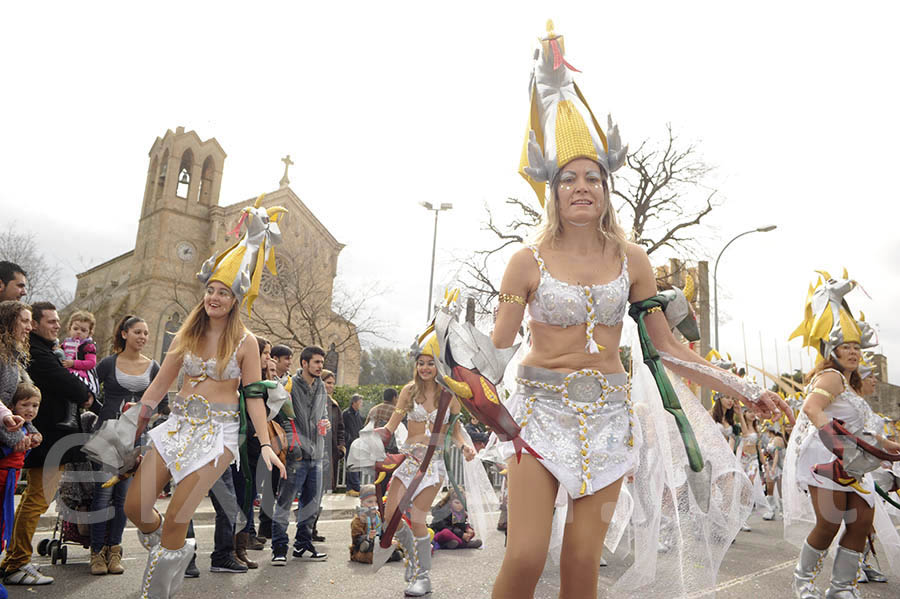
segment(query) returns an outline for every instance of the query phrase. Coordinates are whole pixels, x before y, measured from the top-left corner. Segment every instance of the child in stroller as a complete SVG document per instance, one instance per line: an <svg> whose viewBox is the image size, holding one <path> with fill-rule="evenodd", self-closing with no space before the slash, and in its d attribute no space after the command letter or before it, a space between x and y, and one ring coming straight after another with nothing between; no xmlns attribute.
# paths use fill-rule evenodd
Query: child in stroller
<svg viewBox="0 0 900 599"><path fill-rule="evenodd" d="M94 472L90 460L85 460L65 465L60 482L56 504L57 516L51 538L41 540L37 547L39 555L49 555L53 564L67 562L67 544L80 545L86 549L90 549L90 512L95 482ZM96 423L97 415L92 412L86 412L80 415L82 422L82 430L92 431Z"/></svg>

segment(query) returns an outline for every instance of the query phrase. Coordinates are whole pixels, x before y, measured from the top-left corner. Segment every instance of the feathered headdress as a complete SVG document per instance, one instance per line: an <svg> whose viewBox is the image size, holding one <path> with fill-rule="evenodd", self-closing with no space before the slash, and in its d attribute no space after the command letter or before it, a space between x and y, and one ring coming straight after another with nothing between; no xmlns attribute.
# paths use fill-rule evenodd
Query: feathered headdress
<svg viewBox="0 0 900 599"><path fill-rule="evenodd" d="M267 208L260 207L265 194L261 194L252 207L244 208L235 232L240 230L242 224L246 224L244 235L233 245L217 256L214 255L204 262L197 276L204 285L211 281L219 281L230 288L239 302L246 303L249 315L254 300L258 297L263 270L266 266L273 275L277 275L274 246L281 242L281 233L278 223L283 214L288 213L285 208L279 206Z"/></svg>
<svg viewBox="0 0 900 599"><path fill-rule="evenodd" d="M536 52L530 87L530 109L525 138L520 160L519 172L533 188L543 207L547 182L552 181L559 169L576 158L589 158L602 166L608 174L617 170L625 161L628 146L623 147L617 127L608 116L608 135L603 131L569 71L578 71L565 60L563 36L554 34L552 21L547 22L547 36L540 40L540 47Z"/></svg>
<svg viewBox="0 0 900 599"><path fill-rule="evenodd" d="M828 357L836 347L844 343L858 343L864 349L877 345L877 336L873 328L866 322L861 312L859 320L855 319L845 299L845 295L859 285L856 281L849 278L845 268L841 279L835 279L826 271L815 271L820 275L815 286L810 284L804 308L804 319L789 338L802 337L804 347L813 347L818 351L820 360Z"/></svg>

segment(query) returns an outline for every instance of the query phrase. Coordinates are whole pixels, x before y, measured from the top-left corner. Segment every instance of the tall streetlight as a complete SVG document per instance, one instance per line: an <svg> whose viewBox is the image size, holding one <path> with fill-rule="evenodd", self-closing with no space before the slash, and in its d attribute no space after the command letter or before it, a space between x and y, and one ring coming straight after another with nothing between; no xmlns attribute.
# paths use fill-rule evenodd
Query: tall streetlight
<svg viewBox="0 0 900 599"><path fill-rule="evenodd" d="M719 343L719 328L717 287L717 272L719 260L724 252L734 241L743 236L756 232L769 232L776 229L777 225L769 225L744 232L731 239L723 248L717 256L714 266L714 296L715 344L715 349L720 350Z"/></svg>
<svg viewBox="0 0 900 599"><path fill-rule="evenodd" d="M452 209L452 203L442 203L437 207L433 206L430 202L423 201L418 203L428 210L433 211L435 216L434 225L434 231L432 255L429 285L428 308L427 306L426 322L432 315L432 304L433 282L436 248L437 232L438 218L439 212Z"/></svg>

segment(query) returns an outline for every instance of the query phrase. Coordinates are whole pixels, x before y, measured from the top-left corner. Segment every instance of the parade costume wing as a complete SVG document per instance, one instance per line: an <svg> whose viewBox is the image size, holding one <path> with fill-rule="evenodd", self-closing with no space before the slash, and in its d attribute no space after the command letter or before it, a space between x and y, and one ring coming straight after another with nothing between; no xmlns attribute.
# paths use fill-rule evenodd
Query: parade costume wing
<svg viewBox="0 0 900 599"><path fill-rule="evenodd" d="M433 334L438 349L433 354L438 372L437 381L444 387L453 393L478 420L487 426L503 441L512 441L518 459L524 450L541 460L540 455L521 438L519 426L501 400L498 388L508 364L517 353L519 344L503 349L497 349L490 338L468 322L458 322L460 308L458 290L448 290L445 294L445 303L435 315L432 325L419 338L420 343Z"/></svg>
<svg viewBox="0 0 900 599"><path fill-rule="evenodd" d="M90 460L107 466L115 470L120 476L133 471L137 465L140 454L140 447L135 445L140 409L129 409L123 413L119 419L106 420L96 432L91 435L87 442L83 445L82 450Z"/></svg>
<svg viewBox="0 0 900 599"><path fill-rule="evenodd" d="M634 503L630 523L634 544L634 562L615 584L611 593L618 597L664 598L697 594L715 589L718 567L752 506L752 491L750 483L724 438L697 398L676 375L668 374L673 389L680 401L685 418L693 430L698 446L703 448L704 469L709 471L710 489L708 511L703 513L688 485L689 461L677 423L663 407L653 374L643 362L633 360L632 397L642 436L634 480L628 487ZM639 356L641 344L635 327L630 331L632 356ZM622 525L613 522L611 531ZM662 542L668 550L659 551Z"/></svg>

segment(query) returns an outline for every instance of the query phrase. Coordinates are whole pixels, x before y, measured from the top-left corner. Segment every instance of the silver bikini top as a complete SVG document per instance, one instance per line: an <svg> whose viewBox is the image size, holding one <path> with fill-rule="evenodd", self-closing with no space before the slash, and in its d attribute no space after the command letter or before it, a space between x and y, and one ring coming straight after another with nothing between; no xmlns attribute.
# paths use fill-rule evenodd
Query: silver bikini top
<svg viewBox="0 0 900 599"><path fill-rule="evenodd" d="M435 421L437 412L437 408L429 412L424 408L423 404L413 401L414 405L413 409L409 413L407 417L409 421L416 422L428 422L429 425L433 425ZM443 425L449 423L450 413L449 407L444 415Z"/></svg>
<svg viewBox="0 0 900 599"><path fill-rule="evenodd" d="M185 353L183 360L183 368L186 376L192 379L191 384L195 386L207 378L218 381L222 381L241 378L241 369L237 359L237 353L246 338L247 334L246 332L238 344L222 372L221 377L218 372L216 357L205 360L190 352Z"/></svg>
<svg viewBox="0 0 900 599"><path fill-rule="evenodd" d="M826 415L843 421L846 428L853 434L867 433L875 435L883 434L883 421L872 409L865 399L856 393L842 373L833 369L825 369L820 374L830 371L836 372L841 375L844 383L844 390L839 394L835 396L833 401L824 409ZM816 377L808 384L807 392L815 388Z"/></svg>
<svg viewBox="0 0 900 599"><path fill-rule="evenodd" d="M627 311L630 287L627 263L627 256L623 256L622 271L616 279L601 285L586 286L567 283L557 279L550 274L538 252L537 246L529 246L541 272L540 283L528 305L528 312L530 319L547 324L564 327L587 324L588 330L588 341L587 350L591 352L591 340L594 327L598 323L607 326L616 326L622 322Z"/></svg>

